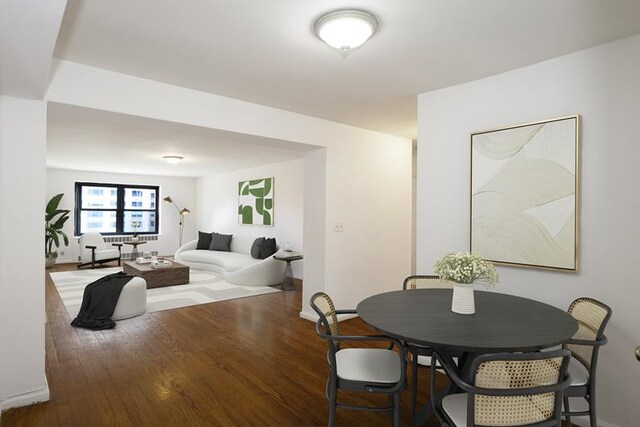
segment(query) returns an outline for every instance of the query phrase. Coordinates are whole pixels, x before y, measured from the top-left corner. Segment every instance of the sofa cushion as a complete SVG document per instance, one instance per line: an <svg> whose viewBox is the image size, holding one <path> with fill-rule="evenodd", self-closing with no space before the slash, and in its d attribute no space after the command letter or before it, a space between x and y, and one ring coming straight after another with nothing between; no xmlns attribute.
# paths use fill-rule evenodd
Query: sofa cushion
<svg viewBox="0 0 640 427"><path fill-rule="evenodd" d="M233 252L217 251L207 251L189 250L180 253L180 259L189 262L194 262L212 264L219 266L228 272L236 271L260 262L260 260L256 260L247 255Z"/></svg>
<svg viewBox="0 0 640 427"><path fill-rule="evenodd" d="M196 249L199 250L207 250L210 248L212 240L212 233L206 233L199 231L198 230L198 235L199 235L197 244Z"/></svg>
<svg viewBox="0 0 640 427"><path fill-rule="evenodd" d="M260 259L260 254L261 248L264 243L265 239L264 237L256 238L252 245L250 252L251 256L255 259Z"/></svg>
<svg viewBox="0 0 640 427"><path fill-rule="evenodd" d="M212 237L211 246L210 244L209 250L214 251L222 251L229 252L231 243L232 235L226 235L213 232Z"/></svg>
<svg viewBox="0 0 640 427"><path fill-rule="evenodd" d="M276 239L274 238L265 238L264 242L261 247L260 250L260 259L265 259L269 257L277 252Z"/></svg>

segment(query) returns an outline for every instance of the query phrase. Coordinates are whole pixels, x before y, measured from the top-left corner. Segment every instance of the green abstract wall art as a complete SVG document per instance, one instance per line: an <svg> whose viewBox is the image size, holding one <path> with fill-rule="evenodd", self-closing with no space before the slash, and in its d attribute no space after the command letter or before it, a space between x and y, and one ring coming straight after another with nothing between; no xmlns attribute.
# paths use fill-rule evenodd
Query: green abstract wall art
<svg viewBox="0 0 640 427"><path fill-rule="evenodd" d="M479 252L492 261L515 266L537 267L569 271L577 271L578 249L579 116L575 115L499 129L472 133L471 141L471 250Z"/></svg>
<svg viewBox="0 0 640 427"><path fill-rule="evenodd" d="M240 181L238 185L238 190L239 204L238 209L239 223L245 225L250 225L273 226L273 206L274 184L274 177L244 181Z"/></svg>

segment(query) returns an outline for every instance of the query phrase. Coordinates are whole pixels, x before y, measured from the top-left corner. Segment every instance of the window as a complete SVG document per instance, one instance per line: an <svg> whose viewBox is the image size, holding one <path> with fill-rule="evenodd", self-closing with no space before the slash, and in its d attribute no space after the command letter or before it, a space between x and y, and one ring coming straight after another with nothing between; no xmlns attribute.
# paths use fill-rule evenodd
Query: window
<svg viewBox="0 0 640 427"><path fill-rule="evenodd" d="M88 232L98 232L104 235L136 234L158 234L158 209L159 187L121 184L86 183L77 182L75 187L75 236Z"/></svg>

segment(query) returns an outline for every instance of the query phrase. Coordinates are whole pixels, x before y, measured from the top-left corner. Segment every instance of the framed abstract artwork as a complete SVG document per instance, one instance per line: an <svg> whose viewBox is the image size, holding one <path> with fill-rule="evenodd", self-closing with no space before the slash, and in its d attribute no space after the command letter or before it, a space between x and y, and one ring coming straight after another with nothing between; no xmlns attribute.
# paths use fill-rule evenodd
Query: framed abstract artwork
<svg viewBox="0 0 640 427"><path fill-rule="evenodd" d="M496 263L518 266L543 268L577 272L578 253L579 123L579 116L575 115L498 129L476 132L471 134L471 179L470 246L472 251L477 252Z"/></svg>
<svg viewBox="0 0 640 427"><path fill-rule="evenodd" d="M239 200L238 207L239 223L245 225L250 225L273 226L274 177L244 181L240 181L238 185L238 196Z"/></svg>

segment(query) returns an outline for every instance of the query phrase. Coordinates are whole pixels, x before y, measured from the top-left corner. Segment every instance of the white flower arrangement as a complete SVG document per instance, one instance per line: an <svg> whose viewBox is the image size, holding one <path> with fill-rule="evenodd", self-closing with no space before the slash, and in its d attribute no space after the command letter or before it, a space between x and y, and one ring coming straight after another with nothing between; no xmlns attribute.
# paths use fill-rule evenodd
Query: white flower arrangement
<svg viewBox="0 0 640 427"><path fill-rule="evenodd" d="M459 252L455 253L448 253L436 262L434 266L435 272L439 275L442 280L465 284L478 283L489 285L493 285L498 282L498 275L493 264L489 261L483 258L480 254L472 252Z"/></svg>

